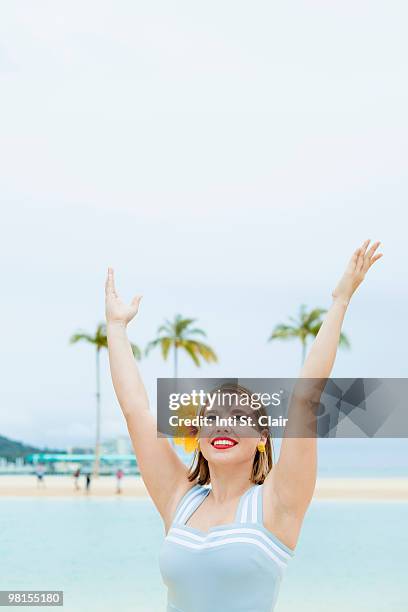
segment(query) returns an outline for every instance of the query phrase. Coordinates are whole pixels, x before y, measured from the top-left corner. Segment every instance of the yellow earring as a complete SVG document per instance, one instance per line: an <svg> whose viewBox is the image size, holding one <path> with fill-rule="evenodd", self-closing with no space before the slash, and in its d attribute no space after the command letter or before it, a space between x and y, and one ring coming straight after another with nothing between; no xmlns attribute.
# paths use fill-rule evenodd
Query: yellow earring
<svg viewBox="0 0 408 612"><path fill-rule="evenodd" d="M260 453L264 453L266 448L264 442L261 441L257 443L257 448Z"/></svg>

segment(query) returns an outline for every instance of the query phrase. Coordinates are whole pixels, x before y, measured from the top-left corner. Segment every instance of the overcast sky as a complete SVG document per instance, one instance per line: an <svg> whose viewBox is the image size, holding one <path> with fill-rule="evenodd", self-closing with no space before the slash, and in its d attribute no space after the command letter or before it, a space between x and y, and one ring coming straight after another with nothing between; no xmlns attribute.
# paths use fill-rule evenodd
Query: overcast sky
<svg viewBox="0 0 408 612"><path fill-rule="evenodd" d="M60 446L92 443L94 436L94 352L88 345L68 346L69 336L79 328L92 332L104 315L104 282L107 265L115 267L118 291L129 301L137 292L144 295L137 320L130 325L130 339L144 347L163 319L178 313L197 318L219 356L219 364L196 369L184 356L180 360L180 375L265 377L297 375L302 350L296 342L266 344L273 325L296 313L300 304L327 307L334 287L352 251L366 238L382 240L384 254L352 301L344 326L353 350L339 352L332 376L407 376L407 181L406 174L408 89L406 75L408 9L405 2L319 1L274 3L220 2L59 1L17 2L3 1L0 22L0 69L1 79L0 164L2 212L2 300L0 434L38 445ZM105 353L102 360L103 438L126 433L121 413L114 397ZM171 364L153 354L140 365L150 394L153 398L157 376L172 375Z"/></svg>

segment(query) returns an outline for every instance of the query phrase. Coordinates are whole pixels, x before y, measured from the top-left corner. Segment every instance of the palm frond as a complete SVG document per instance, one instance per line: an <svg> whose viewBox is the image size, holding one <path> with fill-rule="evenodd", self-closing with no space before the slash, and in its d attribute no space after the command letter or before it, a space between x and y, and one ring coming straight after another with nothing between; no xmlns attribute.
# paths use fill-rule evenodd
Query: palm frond
<svg viewBox="0 0 408 612"><path fill-rule="evenodd" d="M349 339L345 333L341 332L340 335L339 342L339 346L341 346L343 348L347 348L347 349L351 348L351 344Z"/></svg>
<svg viewBox="0 0 408 612"><path fill-rule="evenodd" d="M316 337L322 325L322 322L320 322L313 326L308 329L308 334L314 336L312 337Z"/></svg>
<svg viewBox="0 0 408 612"><path fill-rule="evenodd" d="M196 366L200 367L200 362L195 349L191 343L187 342L182 344L181 345L181 346L190 356L194 362Z"/></svg>
<svg viewBox="0 0 408 612"><path fill-rule="evenodd" d="M206 337L205 331L197 327L191 327L193 323L198 319L194 318L185 318L180 314L175 314L173 321L166 320L158 329L158 337L147 344L144 354L148 355L153 348L160 346L162 351L162 355L165 360L167 359L171 348L175 348L176 352L179 347L187 352L196 365L200 367L200 357L208 362L212 362L217 361L217 357L213 349L207 345L194 338L194 336L199 336Z"/></svg>
<svg viewBox="0 0 408 612"><path fill-rule="evenodd" d="M296 327L299 327L301 325L301 321L297 318L290 316L288 317L289 321L290 321L295 324Z"/></svg>
<svg viewBox="0 0 408 612"><path fill-rule="evenodd" d="M213 349L209 346L201 342L193 340L186 340L186 344L190 345L196 353L197 353L207 362L217 362L218 360L217 356Z"/></svg>
<svg viewBox="0 0 408 612"><path fill-rule="evenodd" d="M305 326L309 326L313 323L321 319L322 315L327 312L327 310L322 308L315 308L307 314L305 319L303 323L304 323Z"/></svg>
<svg viewBox="0 0 408 612"><path fill-rule="evenodd" d="M89 343L95 344L95 338L90 335L84 332L77 332L70 337L70 344L73 344L81 341L85 341Z"/></svg>
<svg viewBox="0 0 408 612"><path fill-rule="evenodd" d="M97 344L98 348L108 348L108 345L107 336L101 336L98 340Z"/></svg>
<svg viewBox="0 0 408 612"><path fill-rule="evenodd" d="M178 314L175 320L174 327L176 335L181 336L182 336L183 332L197 319L189 318L191 319L184 319L179 315Z"/></svg>
<svg viewBox="0 0 408 612"><path fill-rule="evenodd" d="M145 350L145 356L149 356L148 355L152 349L161 344L162 338L160 337L154 340L149 342L146 347Z"/></svg>
<svg viewBox="0 0 408 612"><path fill-rule="evenodd" d="M104 323L99 323L97 327L96 334L94 335L99 336L106 336L107 333L106 328L106 324Z"/></svg>
<svg viewBox="0 0 408 612"><path fill-rule="evenodd" d="M174 343L173 338L169 337L163 337L160 342L162 353L163 359L166 361L171 347Z"/></svg>
<svg viewBox="0 0 408 612"><path fill-rule="evenodd" d="M323 316L328 310L318 307L313 309L308 312L305 304L301 304L299 311L299 318L298 322L293 316L288 318L295 326L283 324L276 325L268 341L276 339L283 340L291 338L298 337L302 343L303 349L303 357L305 354L305 349L307 342L309 336L316 337L323 323ZM339 338L339 347L350 348L350 343L348 337L341 331Z"/></svg>
<svg viewBox="0 0 408 612"><path fill-rule="evenodd" d="M204 337L208 336L207 335L204 331L198 328L192 328L194 329L189 329L188 332L190 334L195 334L200 335Z"/></svg>
<svg viewBox="0 0 408 612"><path fill-rule="evenodd" d="M142 352L140 348L136 345L132 343L130 343L131 345L132 352L136 360L141 360L142 354Z"/></svg>
<svg viewBox="0 0 408 612"><path fill-rule="evenodd" d="M269 341L273 340L278 339L284 340L293 338L298 337L299 333L297 328L284 324L278 324L273 330L271 335L268 340Z"/></svg>
<svg viewBox="0 0 408 612"><path fill-rule="evenodd" d="M166 321L166 323L160 326L157 331L158 334L166 334L170 335L174 333L173 325L168 321Z"/></svg>

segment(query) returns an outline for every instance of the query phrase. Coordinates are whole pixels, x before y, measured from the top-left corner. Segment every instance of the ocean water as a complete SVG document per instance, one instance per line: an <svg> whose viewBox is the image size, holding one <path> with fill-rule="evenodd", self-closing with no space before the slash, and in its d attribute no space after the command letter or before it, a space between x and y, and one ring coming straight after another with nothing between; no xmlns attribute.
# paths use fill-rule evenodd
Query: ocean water
<svg viewBox="0 0 408 612"><path fill-rule="evenodd" d="M408 478L408 438L357 438L353 439L339 438L322 439L318 440L318 477L377 478L400 477ZM176 449L179 455L186 464L190 465L193 455L188 455L182 451L181 447L177 445ZM274 452L274 460L276 461L279 455L281 440L276 438L273 442Z"/></svg>
<svg viewBox="0 0 408 612"><path fill-rule="evenodd" d="M165 610L165 590L162 584L158 566L158 554L164 533L159 516L150 500L126 498L99 499L95 498L2 498L0 508L0 589L64 590L64 612L160 612ZM408 608L408 582L406 578L408 553L408 503L384 502L314 501L308 511L295 555L286 573L277 607L277 612L406 612ZM33 607L24 607L28 610L39 610Z"/></svg>

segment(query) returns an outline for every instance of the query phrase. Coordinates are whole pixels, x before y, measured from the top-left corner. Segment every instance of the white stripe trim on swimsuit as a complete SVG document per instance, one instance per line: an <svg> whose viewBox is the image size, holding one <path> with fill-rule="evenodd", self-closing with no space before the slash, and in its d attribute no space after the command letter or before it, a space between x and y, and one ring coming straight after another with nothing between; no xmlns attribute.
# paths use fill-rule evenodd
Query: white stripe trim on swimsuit
<svg viewBox="0 0 408 612"><path fill-rule="evenodd" d="M182 528L176 527L170 529L168 535L174 534L188 538L189 538L198 542L204 542L211 538L211 539L233 535L247 534L258 537L265 542L286 560L291 560L291 555L281 548L277 543L273 541L264 533L260 530L255 528L250 528L238 527L231 529L225 529L214 532L210 532L205 536L192 533ZM222 528L222 525L218 526Z"/></svg>
<svg viewBox="0 0 408 612"><path fill-rule="evenodd" d="M225 544L244 543L252 544L261 549L282 568L286 568L287 563L283 561L273 552L266 546L258 540L254 538L244 537L231 537L213 542L192 543L171 535L166 536L168 540L185 547L198 550L201 550L209 548L214 548Z"/></svg>

